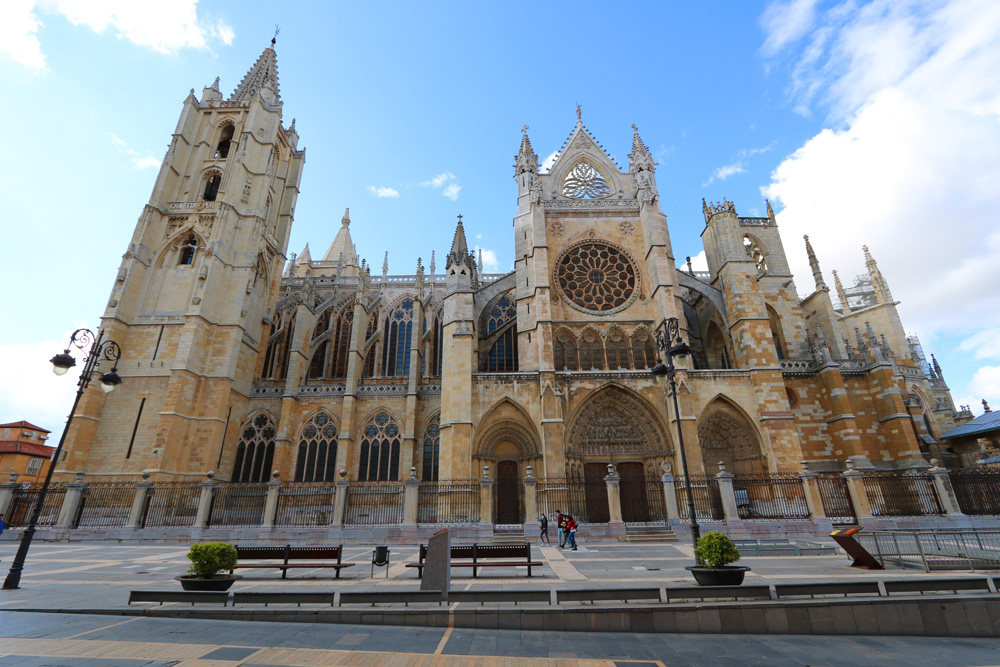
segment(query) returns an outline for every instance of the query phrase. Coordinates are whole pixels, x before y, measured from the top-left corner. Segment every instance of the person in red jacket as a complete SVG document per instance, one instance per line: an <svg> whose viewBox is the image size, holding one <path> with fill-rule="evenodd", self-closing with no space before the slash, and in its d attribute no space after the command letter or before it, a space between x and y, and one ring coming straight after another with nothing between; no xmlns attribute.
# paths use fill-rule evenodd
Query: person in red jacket
<svg viewBox="0 0 1000 667"><path fill-rule="evenodd" d="M576 535L578 524L576 520L572 516L568 516L566 521L567 543L571 546L571 550L575 551L577 550Z"/></svg>

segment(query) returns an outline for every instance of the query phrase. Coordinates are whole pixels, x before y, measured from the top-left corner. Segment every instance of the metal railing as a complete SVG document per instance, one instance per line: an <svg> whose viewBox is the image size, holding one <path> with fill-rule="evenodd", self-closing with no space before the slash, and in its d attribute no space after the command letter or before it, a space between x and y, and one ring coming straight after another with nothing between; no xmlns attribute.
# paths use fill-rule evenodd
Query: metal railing
<svg viewBox="0 0 1000 667"><path fill-rule="evenodd" d="M206 526L254 526L263 524L267 492L267 483L220 483L214 489Z"/></svg>
<svg viewBox="0 0 1000 667"><path fill-rule="evenodd" d="M801 478L796 474L775 474L738 475L733 478L733 486L739 518L746 520L807 519L810 515Z"/></svg>
<svg viewBox="0 0 1000 667"><path fill-rule="evenodd" d="M402 523L405 486L402 482L354 482L348 488L344 521L345 525L392 525Z"/></svg>
<svg viewBox="0 0 1000 667"><path fill-rule="evenodd" d="M968 515L1000 515L1000 470L971 470L964 469L951 471L949 476L960 507L962 512Z"/></svg>
<svg viewBox="0 0 1000 667"><path fill-rule="evenodd" d="M650 524L655 525L664 525L668 520L662 479L655 477L644 477L641 481L622 478L620 489L620 497L623 522L634 525Z"/></svg>
<svg viewBox="0 0 1000 667"><path fill-rule="evenodd" d="M125 526L128 521L132 505L136 495L137 488L134 482L95 482L90 484L84 489L80 502L80 506L74 523L74 527L98 527L111 528Z"/></svg>
<svg viewBox="0 0 1000 667"><path fill-rule="evenodd" d="M310 526L331 525L333 518L336 487L333 483L299 483L284 484L280 491L275 521L275 525L282 526Z"/></svg>
<svg viewBox="0 0 1000 667"><path fill-rule="evenodd" d="M26 527L41 494L42 484L33 484L31 485L18 487L14 492L13 498L4 521L8 527ZM57 522L66 491L66 484L56 483L50 483L36 526L53 526Z"/></svg>
<svg viewBox="0 0 1000 667"><path fill-rule="evenodd" d="M201 491L201 482L157 482L150 489L138 527L162 527L193 526L196 518Z"/></svg>
<svg viewBox="0 0 1000 667"><path fill-rule="evenodd" d="M922 568L926 573L935 570L955 570L1000 569L1000 530L967 529L958 531L939 530L935 531L879 530L861 532L856 535L860 543L884 565L888 563L906 567Z"/></svg>
<svg viewBox="0 0 1000 667"><path fill-rule="evenodd" d="M568 478L546 478L539 479L536 485L536 498L537 510L540 515L544 514L553 521L558 512L571 515L576 518L578 522L591 522L587 510L587 485L582 479Z"/></svg>
<svg viewBox="0 0 1000 667"><path fill-rule="evenodd" d="M721 521L724 517L721 495L717 479L711 476L701 476L691 475L689 481L695 507L696 518L700 521ZM680 515L686 519L688 515L688 506L687 485L683 480L679 480L675 486L676 498Z"/></svg>
<svg viewBox="0 0 1000 667"><path fill-rule="evenodd" d="M864 475L863 482L873 516L907 516L938 515L943 513L931 476L927 474L888 472L871 472Z"/></svg>
<svg viewBox="0 0 1000 667"><path fill-rule="evenodd" d="M481 510L481 486L479 480L449 480L438 482L421 482L418 488L417 505L417 524L458 524L479 523Z"/></svg>
<svg viewBox="0 0 1000 667"><path fill-rule="evenodd" d="M834 525L853 525L857 524L856 512L849 493L846 479L839 473L820 473L817 479L817 484L825 515L829 518Z"/></svg>

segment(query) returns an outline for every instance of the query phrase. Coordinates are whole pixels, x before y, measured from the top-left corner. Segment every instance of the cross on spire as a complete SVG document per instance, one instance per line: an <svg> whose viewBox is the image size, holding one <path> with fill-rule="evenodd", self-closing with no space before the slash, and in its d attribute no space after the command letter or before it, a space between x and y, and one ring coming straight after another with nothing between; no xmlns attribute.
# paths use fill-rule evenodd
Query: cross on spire
<svg viewBox="0 0 1000 667"><path fill-rule="evenodd" d="M526 133L529 128L529 127L526 123L522 128L522 133Z"/></svg>
<svg viewBox="0 0 1000 667"><path fill-rule="evenodd" d="M276 43L276 39L279 33L280 33L280 29L278 25L276 23L275 27L275 31L271 41L273 47Z"/></svg>
<svg viewBox="0 0 1000 667"><path fill-rule="evenodd" d="M463 218L462 214L458 214L457 218L458 218L459 223L461 223Z"/></svg>

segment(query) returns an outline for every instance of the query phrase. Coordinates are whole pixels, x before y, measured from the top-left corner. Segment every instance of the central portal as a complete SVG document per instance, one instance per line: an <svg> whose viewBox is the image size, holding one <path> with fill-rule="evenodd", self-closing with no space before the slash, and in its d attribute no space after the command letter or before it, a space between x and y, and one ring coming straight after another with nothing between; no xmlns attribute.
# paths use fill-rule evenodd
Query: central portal
<svg viewBox="0 0 1000 667"><path fill-rule="evenodd" d="M521 485L519 477L519 467L517 461L506 460L497 462L497 475L495 484L494 507L494 524L512 524L523 524L521 493Z"/></svg>

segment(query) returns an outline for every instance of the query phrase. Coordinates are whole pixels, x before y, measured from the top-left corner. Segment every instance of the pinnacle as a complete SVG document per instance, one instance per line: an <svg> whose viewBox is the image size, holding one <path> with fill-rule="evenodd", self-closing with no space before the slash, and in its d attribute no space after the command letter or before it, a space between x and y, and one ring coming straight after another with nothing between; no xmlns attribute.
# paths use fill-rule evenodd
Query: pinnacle
<svg viewBox="0 0 1000 667"><path fill-rule="evenodd" d="M345 208L345 212L342 221L342 227L349 227L350 223L349 211L349 207Z"/></svg>
<svg viewBox="0 0 1000 667"><path fill-rule="evenodd" d="M272 42L262 53L234 91L229 101L244 101L249 100L264 87L269 87L273 89L276 100L280 102L276 55Z"/></svg>

